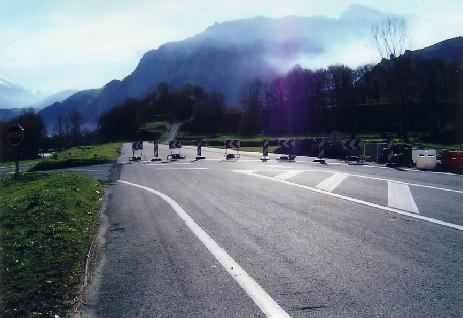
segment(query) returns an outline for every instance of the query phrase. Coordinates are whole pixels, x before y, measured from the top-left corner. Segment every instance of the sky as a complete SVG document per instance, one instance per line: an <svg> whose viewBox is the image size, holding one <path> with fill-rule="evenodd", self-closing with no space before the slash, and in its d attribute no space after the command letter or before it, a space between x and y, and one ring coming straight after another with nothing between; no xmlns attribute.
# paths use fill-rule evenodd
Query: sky
<svg viewBox="0 0 463 318"><path fill-rule="evenodd" d="M288 15L308 16L319 15L337 18L352 4L362 4L378 10L390 13L415 16L419 22L410 31L410 49L418 49L449 38L463 35L463 20L461 16L463 1L459 0L359 0L355 1L339 0L235 0L231 1L211 0L182 1L178 0L0 0L0 78L6 78L30 89L53 93L63 90L97 88L114 79L122 79L133 71L144 53L167 42L181 40L201 32L214 23L255 16L280 17ZM352 64L347 57L341 57L339 63Z"/></svg>

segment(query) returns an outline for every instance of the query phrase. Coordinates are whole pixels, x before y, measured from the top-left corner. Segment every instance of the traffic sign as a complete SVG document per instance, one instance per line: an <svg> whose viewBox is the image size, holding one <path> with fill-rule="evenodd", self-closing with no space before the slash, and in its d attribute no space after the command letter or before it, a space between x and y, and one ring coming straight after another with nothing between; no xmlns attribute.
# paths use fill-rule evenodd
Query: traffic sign
<svg viewBox="0 0 463 318"><path fill-rule="evenodd" d="M294 148L295 140L293 139L279 139L278 142L278 146L280 147L287 148L291 150L292 150L293 146Z"/></svg>
<svg viewBox="0 0 463 318"><path fill-rule="evenodd" d="M178 149L182 148L182 141L180 140L174 140L169 142L169 149Z"/></svg>
<svg viewBox="0 0 463 318"><path fill-rule="evenodd" d="M143 141L134 141L136 142L132 142L132 151L141 150L143 150Z"/></svg>
<svg viewBox="0 0 463 318"><path fill-rule="evenodd" d="M225 140L224 143L224 147L227 148L240 148L240 140Z"/></svg>
<svg viewBox="0 0 463 318"><path fill-rule="evenodd" d="M343 145L345 149L350 150L361 150L362 148L362 140L358 139L348 139L350 140L346 140Z"/></svg>
<svg viewBox="0 0 463 318"><path fill-rule="evenodd" d="M8 143L12 146L19 146L22 142L24 138L24 129L18 124L13 124L9 126L8 126L5 132L5 138Z"/></svg>

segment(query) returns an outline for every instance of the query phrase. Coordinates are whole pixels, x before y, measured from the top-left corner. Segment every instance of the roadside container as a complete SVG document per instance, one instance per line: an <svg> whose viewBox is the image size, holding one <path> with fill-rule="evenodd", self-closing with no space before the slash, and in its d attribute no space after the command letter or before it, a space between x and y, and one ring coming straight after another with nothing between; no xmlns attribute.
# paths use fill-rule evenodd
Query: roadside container
<svg viewBox="0 0 463 318"><path fill-rule="evenodd" d="M435 158L437 154L436 150L422 149L412 149L412 161L415 165L416 164L419 154L424 154L429 153L434 155Z"/></svg>
<svg viewBox="0 0 463 318"><path fill-rule="evenodd" d="M432 170L436 168L437 162L436 154L436 150L418 150L415 158L416 168L422 170Z"/></svg>
<svg viewBox="0 0 463 318"><path fill-rule="evenodd" d="M463 151L452 151L444 150L443 153L442 160L442 164L444 169L449 171L459 173L463 173Z"/></svg>

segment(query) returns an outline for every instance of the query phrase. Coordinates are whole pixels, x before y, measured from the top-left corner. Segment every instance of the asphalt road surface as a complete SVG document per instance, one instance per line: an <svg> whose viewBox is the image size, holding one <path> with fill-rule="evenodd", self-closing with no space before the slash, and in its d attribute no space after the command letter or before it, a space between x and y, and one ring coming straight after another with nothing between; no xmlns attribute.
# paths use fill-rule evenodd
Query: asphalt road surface
<svg viewBox="0 0 463 318"><path fill-rule="evenodd" d="M195 161L196 148L187 147L180 149L187 159L167 162L168 147L160 145L163 162L129 162L130 145L125 144L120 158L115 182L110 186L108 204L103 216L104 238L93 280L87 290L81 312L84 317L411 317L463 317L463 177L451 174L392 169L374 165L352 165L331 161L324 165L312 162L312 158L297 157L295 162L272 160L261 162L259 154L243 153L237 160L224 160L222 149L203 148L204 160ZM153 145L145 142L144 154L148 160L152 158Z"/></svg>

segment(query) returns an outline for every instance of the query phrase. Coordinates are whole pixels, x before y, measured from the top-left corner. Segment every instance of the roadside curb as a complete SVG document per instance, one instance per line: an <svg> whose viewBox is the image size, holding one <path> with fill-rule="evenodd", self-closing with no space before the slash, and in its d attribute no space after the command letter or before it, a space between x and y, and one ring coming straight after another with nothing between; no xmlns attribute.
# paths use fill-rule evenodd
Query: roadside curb
<svg viewBox="0 0 463 318"><path fill-rule="evenodd" d="M109 223L108 222L105 212L107 208L111 191L111 185L114 181L114 178L117 173L118 167L117 161L115 161L112 166L108 185L105 193L100 200L102 200L102 204L98 214L99 218L95 225L95 229L91 244L88 251L86 259L85 270L83 274L82 284L79 288L79 292L75 303L68 313L68 316L74 318L82 318L81 309L88 286L92 283L95 269L97 267L101 249L102 249L106 242L105 238Z"/></svg>

